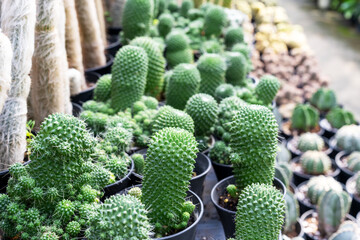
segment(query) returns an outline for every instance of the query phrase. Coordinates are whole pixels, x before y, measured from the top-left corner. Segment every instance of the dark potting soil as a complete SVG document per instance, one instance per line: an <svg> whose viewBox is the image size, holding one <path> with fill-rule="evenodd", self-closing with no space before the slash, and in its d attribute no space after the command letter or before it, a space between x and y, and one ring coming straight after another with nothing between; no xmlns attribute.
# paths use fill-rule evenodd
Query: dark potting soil
<svg viewBox="0 0 360 240"><path fill-rule="evenodd" d="M297 172L303 174L311 175L312 176L316 176L323 175L328 176L334 173L335 170L333 166L332 167L330 170L323 174L309 174L303 171L303 170L300 163L292 162L291 164L291 168L293 172Z"/></svg>
<svg viewBox="0 0 360 240"><path fill-rule="evenodd" d="M219 205L224 208L228 210L235 211L238 203L238 199L235 199L230 196L231 195L227 193L227 191L226 190L224 194L220 196L219 201Z"/></svg>
<svg viewBox="0 0 360 240"><path fill-rule="evenodd" d="M294 225L291 227L291 231L285 232L284 233L287 237L292 238L294 238L298 236L299 234L299 233L296 228L296 225Z"/></svg>

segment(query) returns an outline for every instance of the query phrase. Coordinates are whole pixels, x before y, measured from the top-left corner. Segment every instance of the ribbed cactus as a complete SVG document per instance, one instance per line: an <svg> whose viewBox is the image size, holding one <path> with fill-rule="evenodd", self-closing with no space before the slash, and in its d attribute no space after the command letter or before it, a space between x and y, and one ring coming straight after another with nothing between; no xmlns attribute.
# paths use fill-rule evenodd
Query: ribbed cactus
<svg viewBox="0 0 360 240"><path fill-rule="evenodd" d="M235 86L244 86L246 83L247 66L247 62L245 58L242 54L235 52L227 52L226 55L227 68L226 73L226 82L231 84Z"/></svg>
<svg viewBox="0 0 360 240"><path fill-rule="evenodd" d="M313 175L324 174L330 170L332 166L331 159L325 154L327 153L316 151L307 151L302 155L300 159L300 163L302 168L305 173Z"/></svg>
<svg viewBox="0 0 360 240"><path fill-rule="evenodd" d="M204 24L204 31L206 36L209 37L213 36L215 37L219 37L222 33L223 30L227 23L227 16L223 8L219 6L211 6L206 12Z"/></svg>
<svg viewBox="0 0 360 240"><path fill-rule="evenodd" d="M186 130L193 134L194 130L194 122L192 118L186 113L180 110L175 109L170 106L165 106L159 109L159 111L155 117L153 122L153 126L152 130L154 133L168 127L179 128Z"/></svg>
<svg viewBox="0 0 360 240"><path fill-rule="evenodd" d="M115 195L105 200L96 211L95 218L91 222L85 236L90 239L109 240L107 239L128 239L149 240L150 238L152 227L147 216L148 212L143 204L135 197L128 195Z"/></svg>
<svg viewBox="0 0 360 240"><path fill-rule="evenodd" d="M98 101L105 102L110 99L111 95L111 85L112 83L111 78L112 78L111 74L105 74L107 75L103 75L98 81L96 86L94 90L94 100Z"/></svg>
<svg viewBox="0 0 360 240"><path fill-rule="evenodd" d="M358 151L351 153L348 157L347 161L347 165L350 171L355 172L355 173L359 171L360 171L360 152Z"/></svg>
<svg viewBox="0 0 360 240"><path fill-rule="evenodd" d="M182 63L192 63L194 60L193 53L191 49L189 43L190 41L186 34L182 32L177 30L178 31L173 31L168 34L165 41L166 45L166 50L165 55L168 65L172 68L173 68Z"/></svg>
<svg viewBox="0 0 360 240"><path fill-rule="evenodd" d="M345 151L350 152L356 151L360 151L360 126L356 125L346 125L339 129L335 136L336 142L337 147Z"/></svg>
<svg viewBox="0 0 360 240"><path fill-rule="evenodd" d="M217 101L220 102L224 99L235 95L235 91L234 87L230 84L226 84L226 83L218 86L215 91L215 96L214 96Z"/></svg>
<svg viewBox="0 0 360 240"><path fill-rule="evenodd" d="M180 11L180 15L186 18L188 17L188 13L190 9L194 8L194 5L193 0L183 0L181 6Z"/></svg>
<svg viewBox="0 0 360 240"><path fill-rule="evenodd" d="M327 111L335 107L336 107L337 103L336 96L333 90L328 89L324 88L321 88L315 92L310 100L311 104L315 106L317 108L322 111Z"/></svg>
<svg viewBox="0 0 360 240"><path fill-rule="evenodd" d="M159 95L162 90L164 80L165 66L165 60L159 46L157 42L148 37L138 37L131 41L129 45L140 47L144 49L147 54L148 58L148 68L146 84L145 90L145 94L155 97Z"/></svg>
<svg viewBox="0 0 360 240"><path fill-rule="evenodd" d="M142 201L149 210L149 217L157 233L165 233L170 231L175 228L180 229L186 227L191 213L195 209L185 201L186 193L189 188L189 182L192 176L197 150L197 142L191 133L182 129L176 128L166 128L153 135L152 142L148 148L144 174L142 193ZM158 179L162 179L160 183Z"/></svg>
<svg viewBox="0 0 360 240"><path fill-rule="evenodd" d="M298 104L295 108L292 114L291 120L292 126L292 128L304 131L309 131L309 130L318 126L319 116L319 112L314 108L308 104Z"/></svg>
<svg viewBox="0 0 360 240"><path fill-rule="evenodd" d="M244 36L243 29L240 27L231 27L226 31L225 38L225 44L228 50L232 49L234 45L240 43L244 42Z"/></svg>
<svg viewBox="0 0 360 240"><path fill-rule="evenodd" d="M264 105L266 105L271 104L280 88L280 84L279 80L275 77L271 75L264 75L260 80L260 81L255 88L255 92L256 94L258 99L262 101Z"/></svg>
<svg viewBox="0 0 360 240"><path fill-rule="evenodd" d="M346 125L349 125L357 123L352 112L346 110L338 107L336 107L329 111L329 112L326 116L326 118L333 128L339 129L340 128Z"/></svg>
<svg viewBox="0 0 360 240"><path fill-rule="evenodd" d="M325 144L324 140L318 134L314 133L305 133L301 135L300 136L297 143L297 147L301 152L305 152L311 150L322 151L325 145Z"/></svg>
<svg viewBox="0 0 360 240"><path fill-rule="evenodd" d="M173 16L171 14L167 13L164 13L159 17L158 30L161 37L166 38L166 37L171 31L175 23L173 22L175 21Z"/></svg>
<svg viewBox="0 0 360 240"><path fill-rule="evenodd" d="M328 191L332 190L337 192L341 192L342 191L342 187L340 183L336 181L333 177L320 175L321 176L312 177L307 184L306 183L308 189L306 193L307 198L309 198L310 202L315 205L317 205L322 194Z"/></svg>
<svg viewBox="0 0 360 240"><path fill-rule="evenodd" d="M146 80L148 69L148 58L146 53L144 49L139 47L131 46L126 46L121 48L116 55L112 69L112 78L111 101L112 107L116 110L124 110L129 107L131 107L133 103L139 100L144 93L146 85Z"/></svg>
<svg viewBox="0 0 360 240"><path fill-rule="evenodd" d="M12 48L11 43L8 37L0 31L0 64L1 68L0 73L0 112L1 114L6 99L8 95L8 90L10 89L11 79L11 70L12 52Z"/></svg>
<svg viewBox="0 0 360 240"><path fill-rule="evenodd" d="M275 167L275 177L279 179L285 186L287 188L288 188L292 179L293 173L291 169L291 165L286 162L277 162L276 166Z"/></svg>
<svg viewBox="0 0 360 240"><path fill-rule="evenodd" d="M322 195L319 201L318 208L318 212L319 230L322 236L329 237L332 233L336 232L340 225L344 220L346 215L350 209L352 199L347 192L344 191L338 192L331 190Z"/></svg>
<svg viewBox="0 0 360 240"><path fill-rule="evenodd" d="M144 36L148 34L153 19L154 7L154 2L151 0L127 0L123 11L122 20L123 29L124 37L123 41L126 43L137 37Z"/></svg>
<svg viewBox="0 0 360 240"><path fill-rule="evenodd" d="M201 56L197 63L197 68L199 71L201 76L200 91L201 93L205 93L214 96L216 90L218 86L225 83L226 63L224 59L220 55L216 54L206 54Z"/></svg>
<svg viewBox="0 0 360 240"><path fill-rule="evenodd" d="M355 223L351 221L346 221L342 223L337 231L338 232L336 232L330 236L329 240L356 240L360 238L360 230L359 226Z"/></svg>
<svg viewBox="0 0 360 240"><path fill-rule="evenodd" d="M288 191L286 191L285 198L286 205L285 210L285 219L284 232L287 233L291 232L293 228L294 225L296 224L299 217L299 205L297 200L295 196L292 192Z"/></svg>
<svg viewBox="0 0 360 240"><path fill-rule="evenodd" d="M240 108L230 124L230 132L231 136L230 141L230 146L234 153L231 157L236 184L240 190L253 183L262 183L271 185L274 177L276 156L278 148L277 144L278 132L278 125L272 112L266 107L255 105L245 105Z"/></svg>
<svg viewBox="0 0 360 240"><path fill-rule="evenodd" d="M271 240L278 239L284 220L285 208L285 202L281 193L275 187L262 184L253 184L246 187L241 193L239 197L235 222L236 223L235 238L237 240L245 240L262 239Z"/></svg>
<svg viewBox="0 0 360 240"><path fill-rule="evenodd" d="M166 92L166 104L180 110L184 109L187 102L190 97L197 93L200 85L201 79L200 74L195 65L187 64L180 64L175 68L167 85Z"/></svg>

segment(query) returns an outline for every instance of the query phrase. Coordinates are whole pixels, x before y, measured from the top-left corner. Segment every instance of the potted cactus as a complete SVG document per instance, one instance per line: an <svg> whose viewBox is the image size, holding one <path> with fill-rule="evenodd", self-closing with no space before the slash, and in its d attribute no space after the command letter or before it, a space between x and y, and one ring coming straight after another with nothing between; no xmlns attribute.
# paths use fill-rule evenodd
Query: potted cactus
<svg viewBox="0 0 360 240"><path fill-rule="evenodd" d="M332 109L326 114L326 117L319 122L320 126L324 131L324 137L326 137L329 139L335 135L338 130L342 127L346 125L356 124L356 121L352 112L351 112L339 107L336 107Z"/></svg>
<svg viewBox="0 0 360 240"><path fill-rule="evenodd" d="M216 175L218 181L220 181L223 179L233 175L233 172L231 164L230 156L232 151L231 152L231 147L223 141L216 141L213 147L209 150L209 154L208 155L210 159Z"/></svg>
<svg viewBox="0 0 360 240"><path fill-rule="evenodd" d="M320 88L314 93L310 100L310 103L320 111L325 112L326 112L336 107L337 106L337 102L335 92L332 90L325 88Z"/></svg>
<svg viewBox="0 0 360 240"><path fill-rule="evenodd" d="M349 194L351 194L353 200L351 205L350 214L352 214L354 217L360 210L360 181L359 172L352 177L347 180L346 185L346 189Z"/></svg>
<svg viewBox="0 0 360 240"><path fill-rule="evenodd" d="M285 204L286 202L285 209L285 222L284 226L283 235L291 237L303 237L304 233L301 225L299 221L299 205L297 200L295 196L292 192L288 191L287 191L285 195Z"/></svg>
<svg viewBox="0 0 360 240"><path fill-rule="evenodd" d="M345 184L347 180L355 174L360 171L360 152L358 151L353 152L349 154L343 151L342 151L337 154L335 158L335 162L337 166L340 170L339 179L339 181Z"/></svg>
<svg viewBox="0 0 360 240"><path fill-rule="evenodd" d="M333 148L333 151L335 155L341 151L344 151L348 153L350 153L354 151L360 151L360 126L352 124L353 125L346 125L340 128L332 139L330 139L330 144Z"/></svg>

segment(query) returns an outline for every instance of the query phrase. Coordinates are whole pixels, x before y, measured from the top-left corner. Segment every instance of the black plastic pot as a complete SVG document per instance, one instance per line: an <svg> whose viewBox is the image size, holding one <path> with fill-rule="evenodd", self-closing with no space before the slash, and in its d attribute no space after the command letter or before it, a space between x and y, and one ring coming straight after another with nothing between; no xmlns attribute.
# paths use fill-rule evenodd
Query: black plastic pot
<svg viewBox="0 0 360 240"><path fill-rule="evenodd" d="M122 46L121 42L118 35L110 35L108 38L108 45L105 49L106 53L111 55L111 56L115 58L115 56L118 51Z"/></svg>
<svg viewBox="0 0 360 240"><path fill-rule="evenodd" d="M11 176L10 175L9 170L3 170L5 171L0 171L0 193L6 193L6 188L8 184L8 182ZM30 161L27 161L23 164L26 165L30 163Z"/></svg>
<svg viewBox="0 0 360 240"><path fill-rule="evenodd" d="M295 237L304 237L304 233L302 225L300 224L300 220L297 220L296 225L295 223L295 227L296 233L299 234Z"/></svg>
<svg viewBox="0 0 360 240"><path fill-rule="evenodd" d="M211 162L213 167L218 181L220 181L228 177L233 175L232 166L233 165L228 165L222 164L212 161Z"/></svg>
<svg viewBox="0 0 360 240"><path fill-rule="evenodd" d="M356 182L355 176L352 177L347 180L346 185L346 190L352 197L352 201L350 210L350 214L353 216L356 216L360 211L360 198L356 192L355 188Z"/></svg>
<svg viewBox="0 0 360 240"><path fill-rule="evenodd" d="M235 219L236 213L237 212L226 209L219 205L219 198L225 193L226 189L226 187L230 184L235 184L235 179L233 175L222 180L216 184L213 188L211 192L211 200L215 207L217 211L224 229L226 239L227 238L229 238L234 237L235 231ZM285 195L286 191L286 189L284 185L281 181L276 178L274 178L273 184L274 186L282 191L283 195Z"/></svg>
<svg viewBox="0 0 360 240"><path fill-rule="evenodd" d="M102 66L91 68L85 70L85 73L94 72L100 74L101 76L107 74L111 73L111 69L113 62L114 58L110 54L106 54L106 64L103 66Z"/></svg>
<svg viewBox="0 0 360 240"><path fill-rule="evenodd" d="M208 155L209 152L211 148L213 148L214 145L216 141L215 140L214 136L212 134L210 137L210 144L207 145L209 146L206 150L202 151L203 154Z"/></svg>
<svg viewBox="0 0 360 240"><path fill-rule="evenodd" d="M83 110L82 106L79 105L79 104L72 102L72 110L73 116L78 117L79 117L81 113Z"/></svg>
<svg viewBox="0 0 360 240"><path fill-rule="evenodd" d="M295 171L293 171L293 177L292 182L297 186L298 186L302 183L309 180L310 178L315 176L316 175L305 174L307 173L302 173ZM337 168L335 163L332 159L332 167L334 171L330 174L326 175L327 176L331 176L335 179L337 180L338 176L340 172L340 169ZM298 157L291 160L295 163L297 163L300 161L300 157Z"/></svg>
<svg viewBox="0 0 360 240"><path fill-rule="evenodd" d="M96 84L98 80L101 76L101 75L95 72L85 72L85 78L87 83L89 83Z"/></svg>
<svg viewBox="0 0 360 240"><path fill-rule="evenodd" d="M291 137L293 138L289 138L286 144L287 148L291 153L293 158L295 158L302 155L304 153L297 148L298 141L298 137ZM331 155L332 151L332 149L329 144L328 139L327 139L323 137L321 138L324 140L325 146L327 149L324 151L323 152L328 155Z"/></svg>
<svg viewBox="0 0 360 240"><path fill-rule="evenodd" d="M71 101L74 103L80 105L78 106L82 106L84 103L93 99L93 97L95 86L90 88L89 88L83 91L76 95L71 97Z"/></svg>
<svg viewBox="0 0 360 240"><path fill-rule="evenodd" d="M331 125L325 117L324 119L320 120L319 124L321 128L324 132L323 136L329 139L333 137L336 133L338 129L332 127Z"/></svg>
<svg viewBox="0 0 360 240"><path fill-rule="evenodd" d="M342 151L338 153L335 158L335 163L337 167L338 168L340 169L340 173L338 177L338 181L344 184L346 184L347 180L353 176L354 176L355 173L350 170L346 167L344 165L342 159L348 156L349 154L343 151Z"/></svg>
<svg viewBox="0 0 360 240"><path fill-rule="evenodd" d="M122 28L120 27L108 27L107 29L107 33L111 36L119 36L119 35L122 30Z"/></svg>
<svg viewBox="0 0 360 240"><path fill-rule="evenodd" d="M204 183L206 176L210 170L211 168L211 163L209 159L206 155L202 153L198 153L196 159L194 171L197 175L190 180L190 190L194 192L200 197L202 196L203 191L204 187ZM131 177L132 183L133 184L139 184L142 182L143 176L140 175L134 172L133 172ZM136 152L138 154L142 154L146 159L146 155L147 149L143 149Z"/></svg>
<svg viewBox="0 0 360 240"><path fill-rule="evenodd" d="M288 140L293 137L294 137L289 131L288 133L286 129L285 131L284 124L286 124L291 120L287 119L284 119L281 126L279 126L281 130L280 131L280 136L286 140ZM320 128L321 129L317 132L313 132L316 133L320 136L323 136L324 132L324 130Z"/></svg>

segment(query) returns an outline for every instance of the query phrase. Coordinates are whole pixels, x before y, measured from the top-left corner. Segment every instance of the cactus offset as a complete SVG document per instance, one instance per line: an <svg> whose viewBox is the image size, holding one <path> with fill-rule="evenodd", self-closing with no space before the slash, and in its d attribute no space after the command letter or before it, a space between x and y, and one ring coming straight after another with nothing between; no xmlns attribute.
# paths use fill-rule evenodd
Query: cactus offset
<svg viewBox="0 0 360 240"><path fill-rule="evenodd" d="M315 133L305 133L301 135L300 136L297 143L297 147L301 152L305 152L310 150L319 151L323 150L325 146L325 142L324 141L320 136Z"/></svg>
<svg viewBox="0 0 360 240"><path fill-rule="evenodd" d="M317 126L318 126L319 116L319 112L314 108L308 104L298 104L295 108L292 114L291 120L292 126L292 128L304 131L308 131Z"/></svg>
<svg viewBox="0 0 360 240"><path fill-rule="evenodd" d="M175 23L173 22L175 21L172 15L168 13L164 13L159 17L158 30L161 37L166 38L167 36L171 31Z"/></svg>
<svg viewBox="0 0 360 240"><path fill-rule="evenodd" d="M107 74L105 75L104 75L100 78L99 79L96 86L94 90L94 100L98 101L105 102L111 97L111 86L112 82L111 81L112 77L111 74Z"/></svg>
<svg viewBox="0 0 360 240"><path fill-rule="evenodd" d="M189 43L190 41L186 34L180 31L171 31L167 36L165 41L166 45L166 50L165 55L168 65L172 68L173 68L182 63L193 63L194 59L192 50L191 49Z"/></svg>
<svg viewBox="0 0 360 240"><path fill-rule="evenodd" d="M329 112L326 116L326 118L333 128L339 129L340 128L346 125L348 125L355 124L356 122L353 113L350 113L352 112L346 110L339 107L336 107L329 111Z"/></svg>
<svg viewBox="0 0 360 240"><path fill-rule="evenodd" d="M155 133L165 128L171 127L176 128L181 128L190 132L190 133L194 133L194 122L190 115L180 110L175 109L170 106L165 106L161 108L160 108L159 112L156 115L154 119L152 131Z"/></svg>
<svg viewBox="0 0 360 240"><path fill-rule="evenodd" d="M224 99L235 95L235 91L234 87L230 84L227 84L225 83L218 86L215 91L215 95L214 96L217 101L220 102Z"/></svg>
<svg viewBox="0 0 360 240"><path fill-rule="evenodd" d="M346 125L341 128L338 131L335 136L336 142L337 147L347 152L360 151L360 126L356 125Z"/></svg>
<svg viewBox="0 0 360 240"><path fill-rule="evenodd" d="M334 91L329 89L323 88L321 88L315 92L310 100L311 104L318 108L319 110L323 111L327 111L335 107L336 107L337 103L336 97Z"/></svg>
<svg viewBox="0 0 360 240"><path fill-rule="evenodd" d="M342 187L340 183L336 181L333 177L320 175L321 176L312 177L307 184L308 189L306 194L307 198L309 198L311 203L315 205L317 205L322 194L328 191L332 190L337 192L341 192L342 191Z"/></svg>

